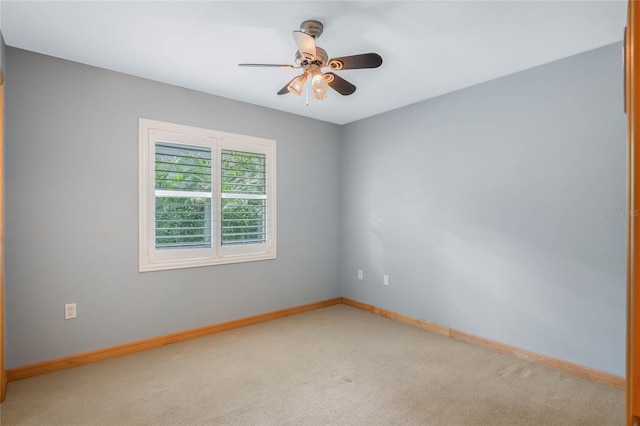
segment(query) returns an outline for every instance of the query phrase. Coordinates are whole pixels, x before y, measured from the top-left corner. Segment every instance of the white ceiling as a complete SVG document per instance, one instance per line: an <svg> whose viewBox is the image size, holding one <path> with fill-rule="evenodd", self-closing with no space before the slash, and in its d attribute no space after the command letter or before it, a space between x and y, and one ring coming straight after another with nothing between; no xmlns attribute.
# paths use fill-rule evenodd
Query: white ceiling
<svg viewBox="0 0 640 426"><path fill-rule="evenodd" d="M622 40L626 16L626 0L596 1L292 1L106 1L2 1L0 26L7 45L167 83L338 124L344 124L500 77ZM293 64L295 48L291 33L306 19L320 20L324 25L324 33L316 42L333 57L370 52L378 52L385 60L380 68L337 72L359 88L354 95L343 97L332 90L323 102L311 101L306 107L304 97L275 95L300 70L272 68L239 68L238 62Z"/></svg>

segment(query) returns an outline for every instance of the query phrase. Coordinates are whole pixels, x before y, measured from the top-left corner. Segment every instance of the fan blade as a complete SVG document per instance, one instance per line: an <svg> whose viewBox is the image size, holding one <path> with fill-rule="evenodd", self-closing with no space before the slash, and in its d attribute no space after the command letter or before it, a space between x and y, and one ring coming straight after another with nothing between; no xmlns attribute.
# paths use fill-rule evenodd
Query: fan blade
<svg viewBox="0 0 640 426"><path fill-rule="evenodd" d="M311 56L315 61L316 53L316 46L315 39L311 36L301 31L293 31L293 37L297 46L298 50L302 56Z"/></svg>
<svg viewBox="0 0 640 426"><path fill-rule="evenodd" d="M277 95L283 95L289 93L289 91L288 87L289 83L287 83L281 90L277 92Z"/></svg>
<svg viewBox="0 0 640 426"><path fill-rule="evenodd" d="M323 75L327 76L331 76L327 81L328 85L333 89L342 95L347 96L353 94L356 90L356 86L335 74L330 72Z"/></svg>
<svg viewBox="0 0 640 426"><path fill-rule="evenodd" d="M300 68L299 66L297 67L292 65L280 64L254 64L250 63L248 64L244 63L242 64L238 64L238 66L245 67L276 67L288 69L293 68Z"/></svg>
<svg viewBox="0 0 640 426"><path fill-rule="evenodd" d="M381 56L375 53L363 54L329 59L328 66L334 70L341 70L371 68L377 68L382 64L382 60Z"/></svg>
<svg viewBox="0 0 640 426"><path fill-rule="evenodd" d="M289 91L288 86L299 76L297 76L292 79L278 92L276 93L279 95L283 95L289 93Z"/></svg>

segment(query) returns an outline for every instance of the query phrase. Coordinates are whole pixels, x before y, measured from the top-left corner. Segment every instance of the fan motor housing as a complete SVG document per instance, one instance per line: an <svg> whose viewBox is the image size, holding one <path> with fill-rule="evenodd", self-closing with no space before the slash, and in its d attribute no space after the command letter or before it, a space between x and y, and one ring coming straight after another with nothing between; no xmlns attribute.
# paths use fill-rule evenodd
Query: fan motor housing
<svg viewBox="0 0 640 426"><path fill-rule="evenodd" d="M309 35L317 39L322 34L323 30L323 24L316 20L305 20L300 26L300 31L304 32Z"/></svg>
<svg viewBox="0 0 640 426"><path fill-rule="evenodd" d="M326 66L328 59L328 55L326 51L322 48L316 46L316 55L314 63L320 66ZM305 61L312 63L298 51L296 51L295 62L298 65L303 65Z"/></svg>

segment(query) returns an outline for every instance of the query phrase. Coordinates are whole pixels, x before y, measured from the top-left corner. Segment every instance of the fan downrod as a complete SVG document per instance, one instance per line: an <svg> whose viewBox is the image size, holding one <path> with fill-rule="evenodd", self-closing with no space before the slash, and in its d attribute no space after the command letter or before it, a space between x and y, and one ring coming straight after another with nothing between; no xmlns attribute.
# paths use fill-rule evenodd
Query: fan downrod
<svg viewBox="0 0 640 426"><path fill-rule="evenodd" d="M305 20L300 26L300 31L301 31L311 36L315 39L319 38L323 31L323 25L321 22L314 20Z"/></svg>

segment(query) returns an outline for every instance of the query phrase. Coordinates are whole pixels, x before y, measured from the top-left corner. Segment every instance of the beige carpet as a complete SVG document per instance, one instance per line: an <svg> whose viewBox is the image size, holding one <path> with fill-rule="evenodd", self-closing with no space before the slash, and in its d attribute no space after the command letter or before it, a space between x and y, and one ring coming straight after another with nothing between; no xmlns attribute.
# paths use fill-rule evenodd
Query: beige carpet
<svg viewBox="0 0 640 426"><path fill-rule="evenodd" d="M7 397L1 412L3 425L340 425L565 425L588 426L623 425L624 392L604 386L342 305L328 308L25 380L9 384Z"/></svg>

